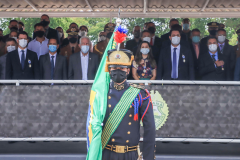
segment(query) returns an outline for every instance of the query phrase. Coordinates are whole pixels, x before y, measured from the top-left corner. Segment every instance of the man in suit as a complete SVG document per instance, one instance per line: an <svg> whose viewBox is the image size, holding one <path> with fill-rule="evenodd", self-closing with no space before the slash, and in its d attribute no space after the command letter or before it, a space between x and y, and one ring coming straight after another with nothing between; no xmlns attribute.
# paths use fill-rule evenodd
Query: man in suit
<svg viewBox="0 0 240 160"><path fill-rule="evenodd" d="M89 52L90 44L91 43L89 38L84 36L85 37L81 37L79 46L81 49L81 51L73 54L70 56L69 63L68 74L68 78L74 80L94 80L99 64L99 56L96 54Z"/></svg>
<svg viewBox="0 0 240 160"><path fill-rule="evenodd" d="M126 42L126 47L125 48L129 50L133 51L133 48L138 45L141 41L141 37L140 32L141 34L141 30L140 26L135 26L133 30L133 33L132 33L134 36L134 38Z"/></svg>
<svg viewBox="0 0 240 160"><path fill-rule="evenodd" d="M5 79L6 67L6 58L8 53L13 51L17 49L17 43L15 39L13 38L8 38L6 41L5 52L4 52L5 54L0 57L0 79Z"/></svg>
<svg viewBox="0 0 240 160"><path fill-rule="evenodd" d="M57 39L53 38L51 38L48 43L49 51L49 53L45 53L47 54L41 56L39 60L40 66L40 77L41 79L50 80L67 80L67 61L66 57L61 55L57 54L57 49L59 48L59 44L57 43Z"/></svg>
<svg viewBox="0 0 240 160"><path fill-rule="evenodd" d="M42 23L44 27L45 31L44 36L48 39L52 38L56 38L58 40L58 44L60 43L60 39L58 35L58 31L54 29L49 27L50 21L49 16L45 14L44 13L41 17L41 22L39 23ZM33 39L37 38L36 37L35 33L33 33Z"/></svg>
<svg viewBox="0 0 240 160"><path fill-rule="evenodd" d="M17 42L18 42L18 46L17 50L11 51L13 52L8 53L6 63L6 79L38 79L40 78L39 65L38 58L36 53L27 49L28 39L28 34L24 31L20 32L19 31Z"/></svg>
<svg viewBox="0 0 240 160"><path fill-rule="evenodd" d="M202 78L199 75L198 71L199 69L198 64L198 60L201 52L200 51L200 34L201 34L199 29L193 29L191 32L191 34L189 44L191 51L193 59L194 68L195 72L195 80L199 80Z"/></svg>
<svg viewBox="0 0 240 160"><path fill-rule="evenodd" d="M155 35L156 29L156 27L154 23L152 22L148 22L147 26L147 30L150 32L151 36L150 39L151 37L150 41L150 45L155 47L159 48L159 51L161 49L161 45L162 43L161 38L160 38Z"/></svg>
<svg viewBox="0 0 240 160"><path fill-rule="evenodd" d="M217 31L218 45L220 52L220 54L222 54L226 56L228 63L229 61L230 80L233 80L234 76L235 62L236 64L236 57L233 46L229 45L226 38L226 30L224 29L220 29Z"/></svg>
<svg viewBox="0 0 240 160"><path fill-rule="evenodd" d="M207 42L208 50L203 50L203 52L199 58L199 73L202 78L202 80L217 81L221 81L230 80L229 67L229 65L227 59L225 55L220 53L220 51L218 47L218 41L216 37L209 37Z"/></svg>
<svg viewBox="0 0 240 160"><path fill-rule="evenodd" d="M69 58L73 53L77 53L80 52L80 49L77 42L78 42L78 29L74 28L71 28L66 31L68 35L68 37L67 37L69 42L68 45L65 46L61 48L60 55L64 56L66 57L68 62L69 62Z"/></svg>
<svg viewBox="0 0 240 160"><path fill-rule="evenodd" d="M182 21L182 28L183 32L182 33L186 35L187 41L190 41L191 32L190 27L190 20L188 18L184 18Z"/></svg>
<svg viewBox="0 0 240 160"><path fill-rule="evenodd" d="M179 21L176 19L171 19L169 23L169 27L171 31L172 27L173 26L177 24L179 25ZM167 41L169 41L170 32L167 33L161 36L161 40L162 42ZM187 41L187 38L185 34L183 33L181 33L181 39L182 41L185 40ZM164 47L164 44L163 45Z"/></svg>
<svg viewBox="0 0 240 160"><path fill-rule="evenodd" d="M235 51L236 60L239 56L240 58L240 30L239 28L236 32L237 36L238 34L238 40L237 38L238 42L234 47L234 53Z"/></svg>
<svg viewBox="0 0 240 160"><path fill-rule="evenodd" d="M157 75L157 79L160 80L194 80L194 69L192 55L190 49L185 46L180 44L181 36L181 30L173 29L171 29L169 38L171 42L171 44L165 47L161 50L161 53L158 62Z"/></svg>

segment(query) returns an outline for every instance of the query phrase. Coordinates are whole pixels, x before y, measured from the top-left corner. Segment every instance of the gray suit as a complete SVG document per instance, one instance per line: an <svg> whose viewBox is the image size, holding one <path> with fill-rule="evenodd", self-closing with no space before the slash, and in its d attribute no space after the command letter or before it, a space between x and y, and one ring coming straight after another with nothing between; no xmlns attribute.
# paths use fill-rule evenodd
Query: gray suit
<svg viewBox="0 0 240 160"><path fill-rule="evenodd" d="M82 72L81 59L81 55L80 57L81 52L77 52L79 53L75 53L70 56L69 60L68 77L69 79L74 80L82 80ZM88 67L87 76L88 80L94 80L99 64L99 56L96 54L89 52Z"/></svg>
<svg viewBox="0 0 240 160"><path fill-rule="evenodd" d="M6 62L7 54L3 55L0 57L0 79L5 79L6 67Z"/></svg>
<svg viewBox="0 0 240 160"><path fill-rule="evenodd" d="M56 59L54 70L54 80L67 80L67 61L66 57L65 57L61 55L57 54ZM50 80L51 78L51 67L50 56L48 52L47 54L40 56L39 62L40 64L40 77L41 79Z"/></svg>

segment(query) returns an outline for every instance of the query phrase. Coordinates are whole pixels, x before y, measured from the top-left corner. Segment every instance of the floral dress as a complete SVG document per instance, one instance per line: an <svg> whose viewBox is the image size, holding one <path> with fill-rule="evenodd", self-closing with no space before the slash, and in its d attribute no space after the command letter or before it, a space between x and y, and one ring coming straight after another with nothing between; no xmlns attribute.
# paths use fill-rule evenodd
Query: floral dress
<svg viewBox="0 0 240 160"><path fill-rule="evenodd" d="M134 59L132 66L133 67L136 69L137 69L138 78L141 80L150 80L153 76L153 70L157 68L155 67L156 68L152 68L150 62L149 63L148 58L144 59L143 58L144 63L138 65Z"/></svg>

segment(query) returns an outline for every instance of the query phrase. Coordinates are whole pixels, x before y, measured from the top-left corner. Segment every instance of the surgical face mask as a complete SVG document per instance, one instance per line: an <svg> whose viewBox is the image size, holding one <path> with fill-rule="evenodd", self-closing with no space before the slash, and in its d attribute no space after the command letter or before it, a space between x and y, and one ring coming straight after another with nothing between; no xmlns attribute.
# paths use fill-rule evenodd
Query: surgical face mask
<svg viewBox="0 0 240 160"><path fill-rule="evenodd" d="M217 44L210 44L208 47L210 52L214 52L217 51Z"/></svg>
<svg viewBox="0 0 240 160"><path fill-rule="evenodd" d="M218 36L218 41L221 43L225 42L226 36L220 35L222 36Z"/></svg>
<svg viewBox="0 0 240 160"><path fill-rule="evenodd" d="M139 38L140 36L140 32L134 32L134 36L135 38Z"/></svg>
<svg viewBox="0 0 240 160"><path fill-rule="evenodd" d="M16 46L9 46L8 45L7 50L8 53L13 51L16 50Z"/></svg>
<svg viewBox="0 0 240 160"><path fill-rule="evenodd" d="M13 31L18 31L18 28L16 27L11 27L10 30Z"/></svg>
<svg viewBox="0 0 240 160"><path fill-rule="evenodd" d="M209 33L210 35L215 36L217 32L216 30L210 30Z"/></svg>
<svg viewBox="0 0 240 160"><path fill-rule="evenodd" d="M87 45L82 45L81 48L82 53L88 53L89 49L89 46Z"/></svg>
<svg viewBox="0 0 240 160"><path fill-rule="evenodd" d="M120 83L123 82L126 78L127 80L127 76L126 72L118 69L116 70L112 70L110 75L112 80L117 83Z"/></svg>
<svg viewBox="0 0 240 160"><path fill-rule="evenodd" d="M36 37L42 38L44 34L44 31L36 31L35 33Z"/></svg>
<svg viewBox="0 0 240 160"><path fill-rule="evenodd" d="M103 41L106 40L106 36L100 36L99 41Z"/></svg>
<svg viewBox="0 0 240 160"><path fill-rule="evenodd" d="M64 33L58 32L59 39L60 38L62 38L63 34Z"/></svg>
<svg viewBox="0 0 240 160"><path fill-rule="evenodd" d="M49 51L52 52L56 52L57 50L57 45L49 45Z"/></svg>
<svg viewBox="0 0 240 160"><path fill-rule="evenodd" d="M183 30L188 30L189 28L189 24L185 23L187 24L183 24Z"/></svg>
<svg viewBox="0 0 240 160"><path fill-rule="evenodd" d="M17 42L17 37L11 37L14 38Z"/></svg>
<svg viewBox="0 0 240 160"><path fill-rule="evenodd" d="M199 43L200 41L200 37L198 36L194 36L193 35L192 40L194 43Z"/></svg>
<svg viewBox="0 0 240 160"><path fill-rule="evenodd" d="M154 34L155 32L155 28L153 27L149 27L148 30L151 34Z"/></svg>
<svg viewBox="0 0 240 160"><path fill-rule="evenodd" d="M19 32L23 31L23 28L19 28Z"/></svg>
<svg viewBox="0 0 240 160"><path fill-rule="evenodd" d="M176 36L172 37L172 42L171 40L172 44L177 45L180 43L180 37Z"/></svg>
<svg viewBox="0 0 240 160"><path fill-rule="evenodd" d="M28 41L24 39L20 39L22 40L19 40L19 45L23 48L25 48L27 45Z"/></svg>
<svg viewBox="0 0 240 160"><path fill-rule="evenodd" d="M149 48L141 48L140 52L145 55L147 55L149 52L150 51Z"/></svg>
<svg viewBox="0 0 240 160"><path fill-rule="evenodd" d="M150 37L145 37L144 36L143 41L148 41L146 42L150 43L151 39Z"/></svg>
<svg viewBox="0 0 240 160"><path fill-rule="evenodd" d="M86 32L84 31L80 31L79 34L79 36L83 37L81 36L86 36Z"/></svg>
<svg viewBox="0 0 240 160"><path fill-rule="evenodd" d="M44 27L48 26L50 22L45 20L41 21L41 23L42 23Z"/></svg>

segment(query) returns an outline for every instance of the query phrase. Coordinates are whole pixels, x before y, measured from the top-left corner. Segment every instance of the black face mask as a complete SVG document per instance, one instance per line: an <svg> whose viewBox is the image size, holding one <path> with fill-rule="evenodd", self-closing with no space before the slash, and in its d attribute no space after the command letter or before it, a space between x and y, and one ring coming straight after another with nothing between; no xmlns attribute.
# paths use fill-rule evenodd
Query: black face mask
<svg viewBox="0 0 240 160"><path fill-rule="evenodd" d="M149 27L148 30L150 33L154 34L155 32L155 28L153 27Z"/></svg>
<svg viewBox="0 0 240 160"><path fill-rule="evenodd" d="M127 80L127 76L126 72L118 69L116 70L112 70L110 75L112 80L117 83L120 83L123 82L126 78Z"/></svg>
<svg viewBox="0 0 240 160"><path fill-rule="evenodd" d="M140 33L138 32L134 32L134 36L135 38L139 38L140 37Z"/></svg>
<svg viewBox="0 0 240 160"><path fill-rule="evenodd" d="M44 27L48 26L50 22L45 20L41 21L41 23L42 23Z"/></svg>
<svg viewBox="0 0 240 160"><path fill-rule="evenodd" d="M216 30L210 30L209 33L210 35L215 36L217 32Z"/></svg>
<svg viewBox="0 0 240 160"><path fill-rule="evenodd" d="M10 30L13 31L18 31L18 28L16 27L11 27Z"/></svg>
<svg viewBox="0 0 240 160"><path fill-rule="evenodd" d="M69 39L69 42L72 43L76 43L77 42L77 38L72 37L72 38Z"/></svg>
<svg viewBox="0 0 240 160"><path fill-rule="evenodd" d="M35 33L36 37L41 37L39 38L43 37L44 33L44 31L36 31Z"/></svg>
<svg viewBox="0 0 240 160"><path fill-rule="evenodd" d="M21 28L20 27L19 32L22 32L23 30L23 28Z"/></svg>

